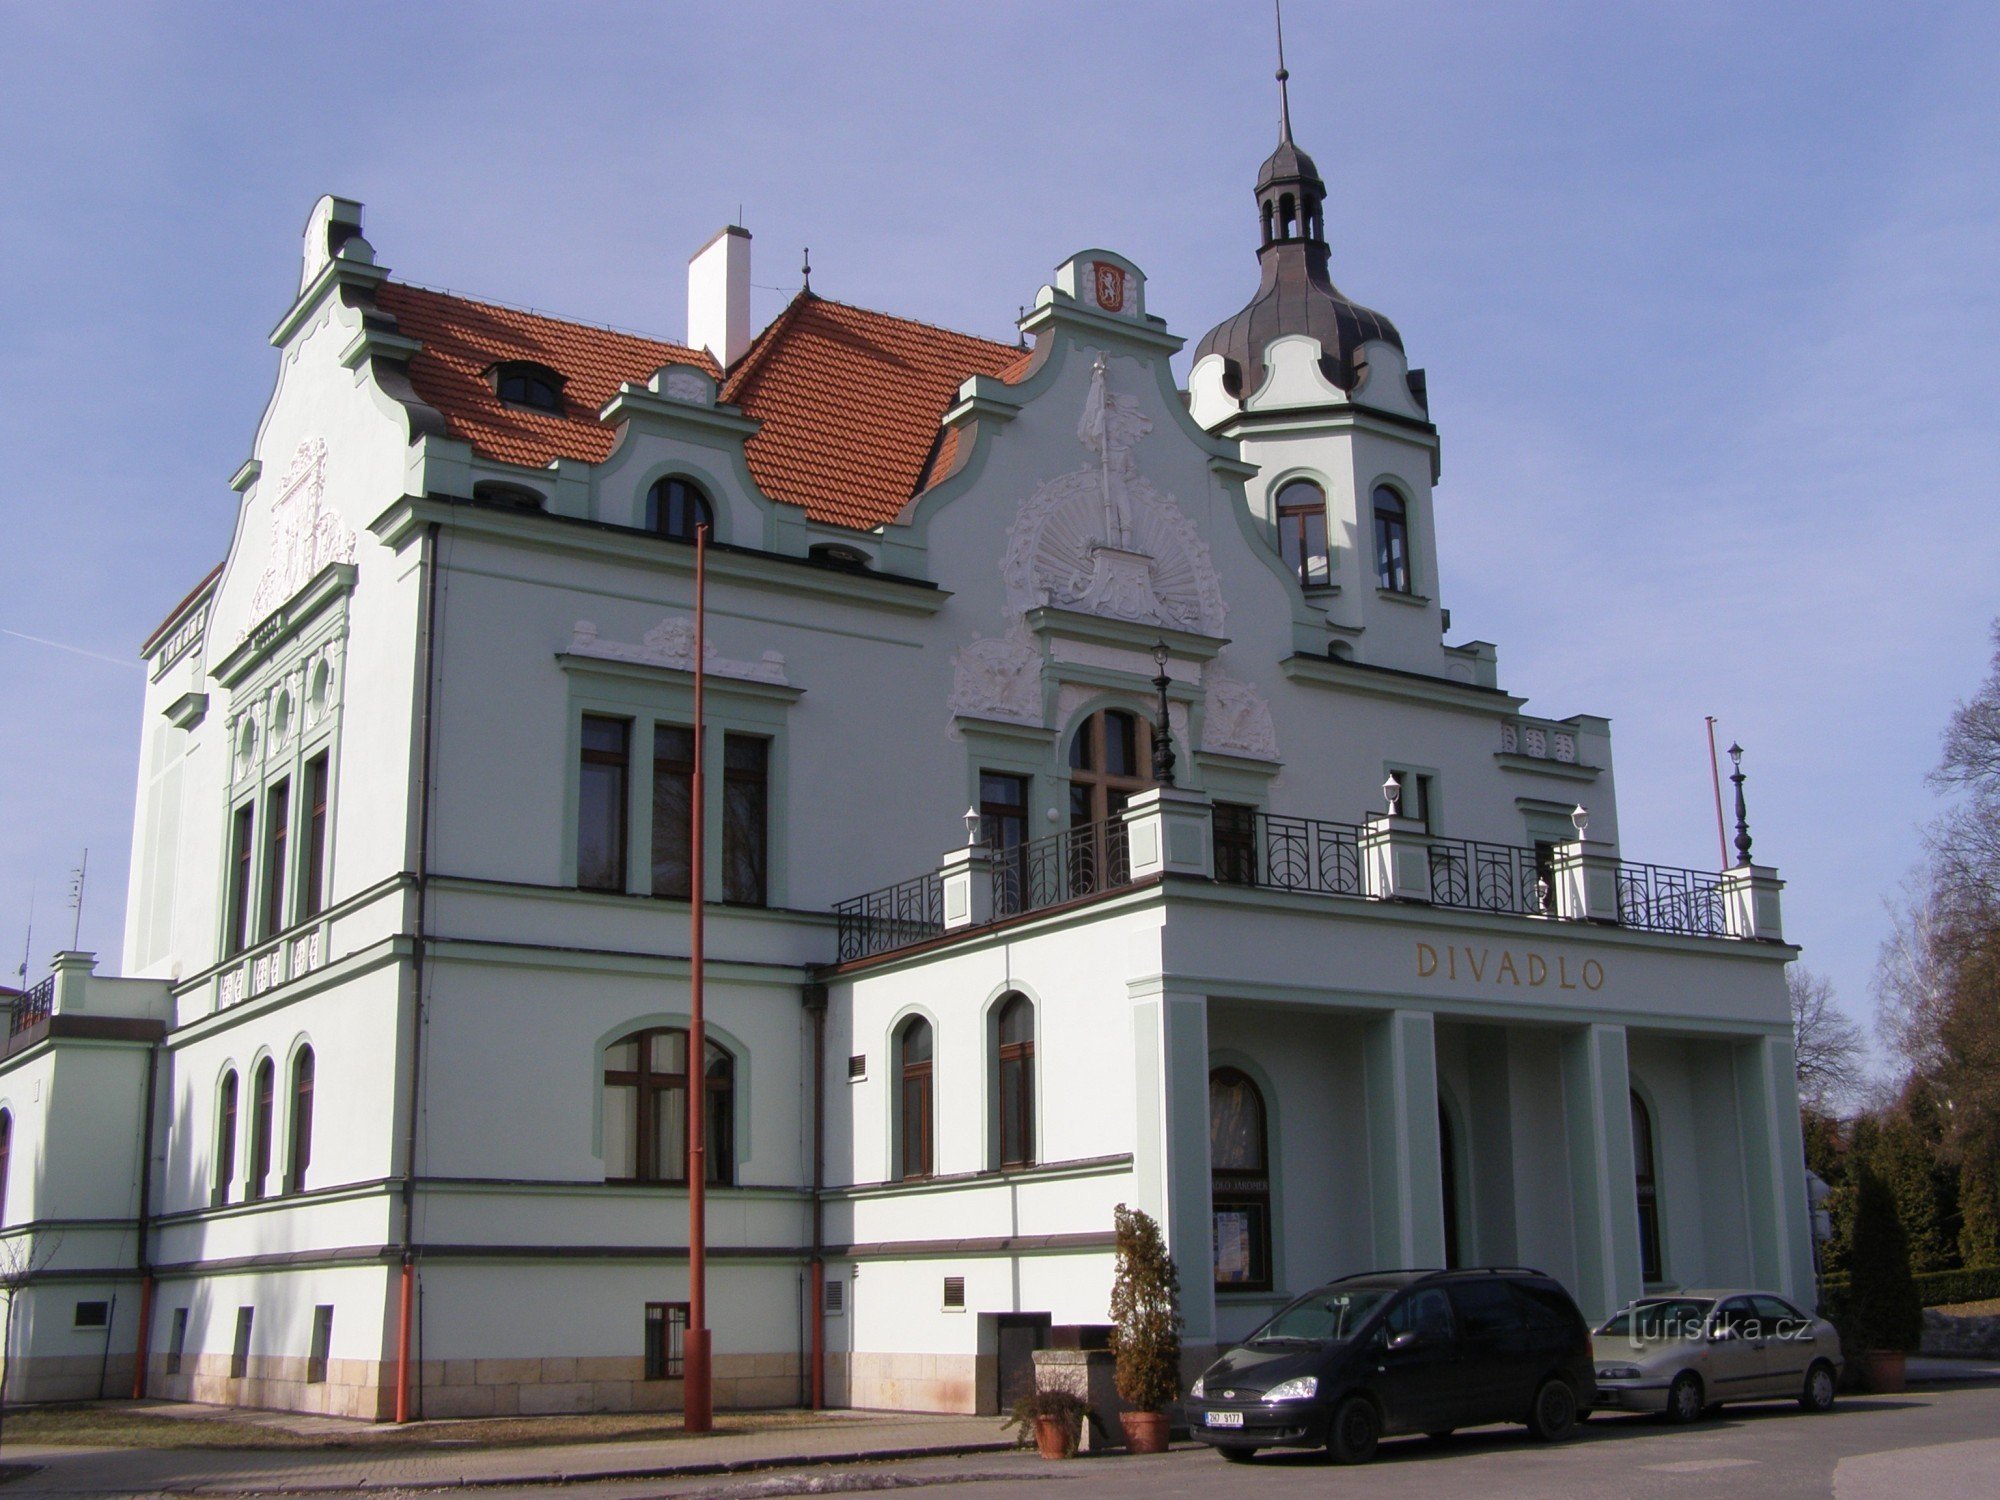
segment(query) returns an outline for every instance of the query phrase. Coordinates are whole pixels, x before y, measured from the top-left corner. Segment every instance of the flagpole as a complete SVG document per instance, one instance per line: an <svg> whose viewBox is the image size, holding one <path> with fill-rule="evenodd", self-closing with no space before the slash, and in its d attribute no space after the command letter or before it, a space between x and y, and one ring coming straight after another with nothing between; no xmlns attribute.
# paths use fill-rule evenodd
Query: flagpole
<svg viewBox="0 0 2000 1500"><path fill-rule="evenodd" d="M1726 870L1730 865L1725 831L1723 807L1720 791L1719 767L1715 742L1716 716L1705 716L1711 764L1711 773L1719 851L1721 863L1720 868Z"/></svg>
<svg viewBox="0 0 2000 1500"><path fill-rule="evenodd" d="M690 1020L686 1066L688 1081L688 1203L689 1305L683 1352L683 1430L694 1434L712 1430L711 1361L706 1299L705 1190L705 1116L706 1042L704 996L704 818L705 556L709 525L698 524L695 531L695 628L693 654L693 759L691 793L691 923Z"/></svg>

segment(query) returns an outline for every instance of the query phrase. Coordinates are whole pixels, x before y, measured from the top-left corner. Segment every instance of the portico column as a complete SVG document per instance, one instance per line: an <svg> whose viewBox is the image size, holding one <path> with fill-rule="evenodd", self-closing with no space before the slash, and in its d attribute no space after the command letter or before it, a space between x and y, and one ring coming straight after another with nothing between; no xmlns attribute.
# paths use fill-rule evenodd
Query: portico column
<svg viewBox="0 0 2000 1500"><path fill-rule="evenodd" d="M1136 1204L1157 1219L1179 1270L1185 1338L1190 1345L1212 1343L1214 1336L1209 1136L1207 1000L1205 994L1162 988L1155 980L1151 989L1132 988L1136 1127L1134 1154Z"/></svg>
<svg viewBox="0 0 2000 1500"><path fill-rule="evenodd" d="M1444 1219L1433 1016L1427 1011L1396 1011L1371 1022L1364 1042L1374 1251L1376 1262L1383 1267L1442 1267L1444 1263Z"/></svg>
<svg viewBox="0 0 2000 1500"><path fill-rule="evenodd" d="M1575 1291L1586 1317L1601 1318L1642 1293L1642 1282L1626 1031L1622 1026L1592 1023L1567 1034L1562 1049L1562 1070L1577 1277Z"/></svg>
<svg viewBox="0 0 2000 1500"><path fill-rule="evenodd" d="M1739 1115L1741 1122L1751 1260L1757 1285L1775 1289L1806 1307L1814 1305L1815 1291L1793 1045L1790 1036L1774 1035L1737 1045L1734 1052Z"/></svg>

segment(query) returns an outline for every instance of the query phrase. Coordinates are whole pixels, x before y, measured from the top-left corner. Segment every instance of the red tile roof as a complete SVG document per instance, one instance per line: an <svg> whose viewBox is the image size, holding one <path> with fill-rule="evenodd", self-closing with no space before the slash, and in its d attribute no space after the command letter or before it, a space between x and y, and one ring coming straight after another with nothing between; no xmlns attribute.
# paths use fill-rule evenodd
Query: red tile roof
<svg viewBox="0 0 2000 1500"><path fill-rule="evenodd" d="M376 290L377 304L396 318L399 333L420 340L423 346L410 362L411 382L420 397L444 415L453 436L469 442L482 455L505 462L540 468L559 456L597 463L608 457L616 432L596 417L624 381L643 382L667 364L691 365L715 377L718 367L705 351L476 301L391 281ZM565 376L562 413L534 410L500 401L485 373L495 364L513 360L533 361Z"/></svg>

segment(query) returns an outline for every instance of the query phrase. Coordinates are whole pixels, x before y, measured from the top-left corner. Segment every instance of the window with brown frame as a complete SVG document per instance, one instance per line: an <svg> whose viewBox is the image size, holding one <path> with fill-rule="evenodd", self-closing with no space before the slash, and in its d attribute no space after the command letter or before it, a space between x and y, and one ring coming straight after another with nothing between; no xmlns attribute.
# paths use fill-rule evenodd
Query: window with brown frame
<svg viewBox="0 0 2000 1500"><path fill-rule="evenodd" d="M316 1061L312 1047L303 1047L299 1052L293 1065L291 1113L289 1136L289 1162L284 1191L289 1194L304 1191L306 1174L311 1158Z"/></svg>
<svg viewBox="0 0 2000 1500"><path fill-rule="evenodd" d="M275 1068L272 1060L267 1057L257 1064L253 1074L252 1129L250 1168L247 1198L254 1201L265 1197L267 1180L271 1168L275 1099Z"/></svg>
<svg viewBox="0 0 2000 1500"><path fill-rule="evenodd" d="M1220 882L1254 886L1258 875L1256 824L1257 809L1250 805L1215 802L1212 813L1212 838L1215 879Z"/></svg>
<svg viewBox="0 0 2000 1500"><path fill-rule="evenodd" d="M647 495L645 528L659 535L690 542L694 541L699 526L713 526L712 507L702 490L690 480L679 476L669 476L654 484Z"/></svg>
<svg viewBox="0 0 2000 1500"><path fill-rule="evenodd" d="M1236 1068L1214 1069L1210 1079L1210 1151L1211 1159L1214 1280L1217 1290L1240 1291L1269 1290L1272 1284L1269 1165L1266 1114L1263 1099L1253 1080Z"/></svg>
<svg viewBox="0 0 2000 1500"><path fill-rule="evenodd" d="M626 885L627 818L630 721L596 714L582 717L577 820L577 884L582 888L622 891Z"/></svg>
<svg viewBox="0 0 2000 1500"><path fill-rule="evenodd" d="M1303 588L1324 587L1331 582L1325 494L1317 484L1296 479L1282 487L1277 496L1277 520L1281 555L1287 567Z"/></svg>
<svg viewBox="0 0 2000 1500"><path fill-rule="evenodd" d="M1029 778L1023 775L983 770L979 773L981 834L990 849L995 871L996 910L1002 914L1021 910L1025 880L1024 848L1028 838Z"/></svg>
<svg viewBox="0 0 2000 1500"><path fill-rule="evenodd" d="M1152 727L1148 721L1124 709L1103 709L1090 716L1074 733L1069 748L1071 864L1076 884L1094 890L1126 878L1124 840L1107 837L1102 830L1127 807L1133 793L1151 786ZM1101 873L1102 883L1091 879Z"/></svg>
<svg viewBox="0 0 2000 1500"><path fill-rule="evenodd" d="M724 738L723 899L729 903L761 906L767 903L768 807L768 739L727 733Z"/></svg>
<svg viewBox="0 0 2000 1500"><path fill-rule="evenodd" d="M5 1218L7 1189L11 1160L12 1112L0 1108L0 1224L4 1224Z"/></svg>
<svg viewBox="0 0 2000 1500"><path fill-rule="evenodd" d="M651 1381L683 1378L684 1339L689 1319L689 1304L650 1302L645 1305L644 1340L644 1379Z"/></svg>
<svg viewBox="0 0 2000 1500"><path fill-rule="evenodd" d="M306 765L307 810L306 844L301 909L302 918L309 919L320 914L325 905L325 871L329 805L329 757L324 751Z"/></svg>
<svg viewBox="0 0 2000 1500"><path fill-rule="evenodd" d="M1650 1112L1635 1089L1630 1095L1642 1280L1648 1284L1664 1281L1652 1121Z"/></svg>
<svg viewBox="0 0 2000 1500"><path fill-rule="evenodd" d="M687 1183L689 1087L687 1070L688 1032L679 1028L653 1028L626 1035L605 1049L603 1146L607 1182L683 1184ZM708 1064L704 1090L706 1182L723 1185L734 1182L734 1058L712 1038L707 1044Z"/></svg>
<svg viewBox="0 0 2000 1500"><path fill-rule="evenodd" d="M657 723L654 732L652 852L651 891L656 898L691 899L692 861L692 806L695 745L691 728Z"/></svg>
<svg viewBox="0 0 2000 1500"><path fill-rule="evenodd" d="M232 856L230 886L230 913L226 952L232 955L242 951L250 944L251 887L255 851L254 834L254 806L246 802L234 811L232 823Z"/></svg>
<svg viewBox="0 0 2000 1500"><path fill-rule="evenodd" d="M212 1189L212 1205L219 1206L227 1204L235 1175L239 1104L239 1083L237 1071L232 1069L224 1075L219 1088L218 1103L215 1171Z"/></svg>
<svg viewBox="0 0 2000 1500"><path fill-rule="evenodd" d="M1035 1078L1034 1006L1026 996L1016 993L1003 1001L996 1018L996 1068L995 1083L999 1120L999 1164L1003 1169L1030 1166L1035 1160L1034 1110Z"/></svg>
<svg viewBox="0 0 2000 1500"><path fill-rule="evenodd" d="M1389 486L1383 485L1374 489L1373 496L1377 583L1379 588L1403 594L1413 593L1413 586L1408 543L1408 508L1402 497Z"/></svg>
<svg viewBox="0 0 2000 1500"><path fill-rule="evenodd" d="M898 1030L895 1049L899 1081L899 1144L897 1175L905 1180L929 1177L933 1172L933 1030L928 1020L913 1016Z"/></svg>
<svg viewBox="0 0 2000 1500"><path fill-rule="evenodd" d="M285 925L285 904L289 826L289 780L278 783L267 791L265 803L265 852L263 919L263 936L270 937L282 931Z"/></svg>

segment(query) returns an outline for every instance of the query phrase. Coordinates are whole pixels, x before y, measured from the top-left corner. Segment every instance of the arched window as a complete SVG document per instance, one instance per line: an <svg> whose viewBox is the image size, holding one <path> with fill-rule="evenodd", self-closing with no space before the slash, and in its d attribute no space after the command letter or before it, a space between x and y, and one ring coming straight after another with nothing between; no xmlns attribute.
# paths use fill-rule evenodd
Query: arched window
<svg viewBox="0 0 2000 1500"><path fill-rule="evenodd" d="M253 1108L250 1174L247 1197L252 1200L261 1199L266 1191L266 1182L271 1167L275 1096L275 1067L272 1058L266 1057L257 1066L253 1075Z"/></svg>
<svg viewBox="0 0 2000 1500"><path fill-rule="evenodd" d="M227 1204L235 1173L238 1124L239 1086L237 1072L232 1069L225 1074L219 1086L214 1180L212 1190L212 1203L216 1206Z"/></svg>
<svg viewBox="0 0 2000 1500"><path fill-rule="evenodd" d="M502 401L539 410L559 413L562 409L561 390L564 377L547 367L524 361L513 361L495 366L491 373L496 393Z"/></svg>
<svg viewBox="0 0 2000 1500"><path fill-rule="evenodd" d="M998 1106L999 1164L1004 1168L1031 1165L1035 1159L1034 1120L1035 1076L1033 1003L1018 993L1005 999L996 1017L995 1089Z"/></svg>
<svg viewBox="0 0 2000 1500"><path fill-rule="evenodd" d="M897 1176L906 1179L929 1177L934 1172L933 1105L933 1030L928 1020L913 1016L897 1032L895 1051L899 1091L898 1147Z"/></svg>
<svg viewBox="0 0 2000 1500"><path fill-rule="evenodd" d="M1264 1102L1254 1082L1240 1070L1226 1067L1214 1070L1210 1079L1210 1136L1214 1277L1219 1290L1268 1290L1272 1284L1268 1145Z"/></svg>
<svg viewBox="0 0 2000 1500"><path fill-rule="evenodd" d="M606 1049L604 1056L604 1153L607 1181L685 1184L688 1179L688 1032L679 1028L653 1028L625 1035ZM734 1062L730 1052L709 1038L704 1091L706 1182L725 1185L733 1182Z"/></svg>
<svg viewBox="0 0 2000 1500"><path fill-rule="evenodd" d="M707 525L712 528L713 514L709 501L698 486L684 477L670 475L654 484L647 496L645 525L646 529L660 535L691 542L695 540L697 526Z"/></svg>
<svg viewBox="0 0 2000 1500"><path fill-rule="evenodd" d="M1124 881L1130 867L1120 814L1134 793L1151 786L1152 728L1148 720L1123 709L1104 709L1090 716L1076 731L1070 745L1070 826L1063 892L1054 899L1087 895Z"/></svg>
<svg viewBox="0 0 2000 1500"><path fill-rule="evenodd" d="M1400 593L1412 593L1413 587L1408 547L1408 519L1406 503L1398 493L1387 485L1376 486L1373 499L1378 587Z"/></svg>
<svg viewBox="0 0 2000 1500"><path fill-rule="evenodd" d="M4 1224L6 1207L6 1197L11 1155L12 1116L10 1111L0 1109L0 1224Z"/></svg>
<svg viewBox="0 0 2000 1500"><path fill-rule="evenodd" d="M293 1066L288 1168L285 1189L289 1193L303 1192L307 1168L311 1159L314 1093L316 1064L313 1051L309 1046L300 1049Z"/></svg>
<svg viewBox="0 0 2000 1500"><path fill-rule="evenodd" d="M538 511L544 509L545 501L540 493L528 487L497 481L485 481L475 484L473 494L475 501L493 506L522 511Z"/></svg>
<svg viewBox="0 0 2000 1500"><path fill-rule="evenodd" d="M1659 1222L1653 1127L1650 1112L1636 1090L1631 1092L1632 1136L1633 1141L1642 1280L1649 1284L1664 1281Z"/></svg>
<svg viewBox="0 0 2000 1500"><path fill-rule="evenodd" d="M1330 570L1325 495L1317 484L1296 479L1282 487L1277 496L1277 517L1281 554L1287 566L1303 587L1326 586L1330 581Z"/></svg>

